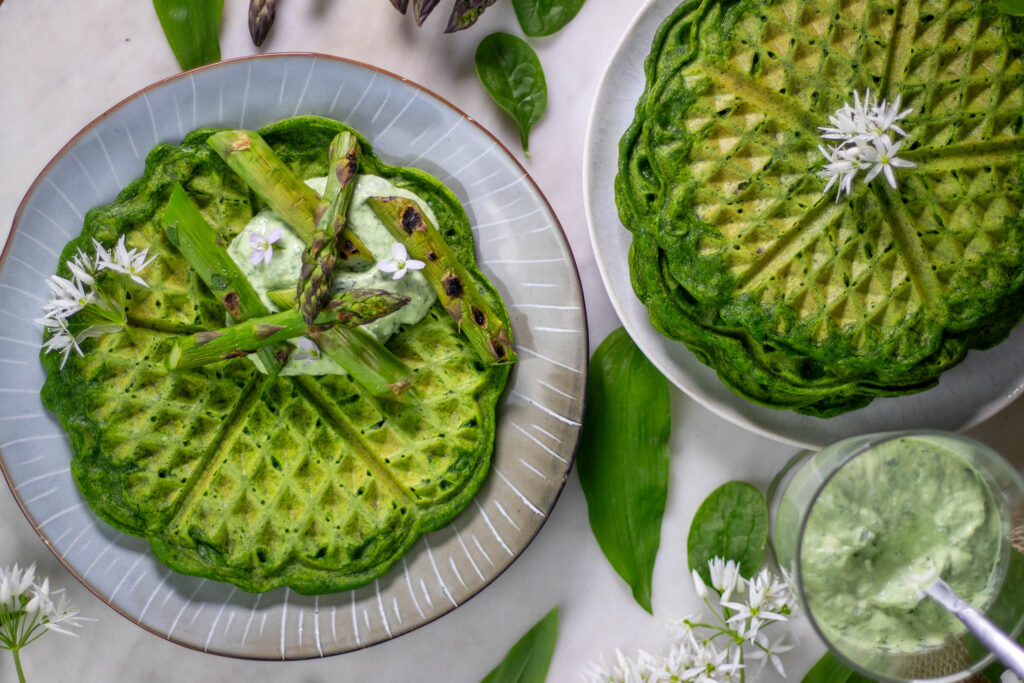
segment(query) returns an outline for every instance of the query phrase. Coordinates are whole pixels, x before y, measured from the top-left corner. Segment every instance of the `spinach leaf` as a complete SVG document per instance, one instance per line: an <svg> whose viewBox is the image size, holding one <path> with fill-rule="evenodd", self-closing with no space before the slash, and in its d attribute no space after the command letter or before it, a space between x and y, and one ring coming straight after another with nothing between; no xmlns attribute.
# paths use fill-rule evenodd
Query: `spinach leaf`
<svg viewBox="0 0 1024 683"><path fill-rule="evenodd" d="M152 0L162 28L179 64L184 71L220 60L220 49L218 36L224 0Z"/></svg>
<svg viewBox="0 0 1024 683"><path fill-rule="evenodd" d="M520 25L526 35L532 37L548 36L558 31L573 19L582 7L586 0L513 0L513 6Z"/></svg>
<svg viewBox="0 0 1024 683"><path fill-rule="evenodd" d="M997 8L1004 13L1016 16L1024 16L1024 0L999 0L996 4Z"/></svg>
<svg viewBox="0 0 1024 683"><path fill-rule="evenodd" d="M558 617L557 607L555 607L523 636L511 649L501 663L484 678L482 683L543 683L547 674L554 649L557 635Z"/></svg>
<svg viewBox="0 0 1024 683"><path fill-rule="evenodd" d="M667 381L635 345L623 328L607 336L591 359L585 419L577 459L577 470L587 502L591 528L603 552L613 567L631 587L634 598L646 611L651 612L652 575L660 540L660 530L667 497L669 467L670 401Z"/></svg>
<svg viewBox="0 0 1024 683"><path fill-rule="evenodd" d="M734 481L722 485L708 496L698 509L690 528L687 543L688 568L697 570L706 583L711 584L708 563L714 556L738 562L741 576L749 578L757 572L763 560L767 537L768 521L767 509L763 495L756 487L742 482Z"/></svg>
<svg viewBox="0 0 1024 683"><path fill-rule="evenodd" d="M528 139L530 130L544 112L547 102L547 93L544 75L539 59L533 50L524 40L506 33L495 33L483 39L477 48L475 62L478 75L485 88L498 105L514 118L520 127L523 150L529 158Z"/></svg>

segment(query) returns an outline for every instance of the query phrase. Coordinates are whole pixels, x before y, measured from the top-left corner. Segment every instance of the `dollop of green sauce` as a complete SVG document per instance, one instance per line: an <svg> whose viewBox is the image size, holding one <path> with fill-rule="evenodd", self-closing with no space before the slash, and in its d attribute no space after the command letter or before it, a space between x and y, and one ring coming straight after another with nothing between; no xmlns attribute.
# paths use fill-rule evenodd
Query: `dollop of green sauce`
<svg viewBox="0 0 1024 683"><path fill-rule="evenodd" d="M301 258L306 245L272 209L265 209L257 214L229 245L228 252L256 290L264 304L274 313L280 309L266 296L266 292L296 286L301 270ZM394 280L392 274L381 272L375 263L367 267L365 261L354 263L339 261L335 271L335 289L382 289L409 297L411 301L397 312L361 327L383 343L402 326L414 324L423 319L437 298L428 280L420 271L407 271L401 279ZM369 175L358 175L353 190L353 196L346 214L349 226L372 253L375 261L392 260L392 246L398 242L367 204L367 198L375 196L401 196L415 201L436 226L438 221L428 205L413 193L398 187L382 177ZM345 374L344 370L327 357L314 360L289 360L281 370L281 375L299 375ZM266 235L276 228L281 229L281 238L273 245L274 253L270 264L250 262L253 249L249 235L258 234ZM322 195L326 185L326 178L312 178L304 182ZM257 355L249 355L249 359L260 366Z"/></svg>
<svg viewBox="0 0 1024 683"><path fill-rule="evenodd" d="M921 593L939 576L974 607L982 608L995 594L1003 534L1002 525L991 491L979 473L960 454L922 438L900 438L883 444L846 464L825 487L808 515L801 551L801 574L809 610L829 639L864 649L908 653L931 649L964 630L959 621Z"/></svg>

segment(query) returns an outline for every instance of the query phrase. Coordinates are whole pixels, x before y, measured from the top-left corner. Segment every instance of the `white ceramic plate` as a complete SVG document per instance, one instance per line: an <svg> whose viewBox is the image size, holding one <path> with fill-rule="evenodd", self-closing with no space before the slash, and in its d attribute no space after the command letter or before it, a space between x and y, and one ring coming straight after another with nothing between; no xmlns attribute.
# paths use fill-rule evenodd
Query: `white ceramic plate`
<svg viewBox="0 0 1024 683"><path fill-rule="evenodd" d="M658 27L678 5L680 0L652 0L642 10L611 59L595 99L584 149L584 189L588 225L601 275L612 302L627 331L652 362L677 386L714 412L736 424L766 436L803 447L820 447L851 435L914 427L963 431L1008 405L1024 389L1024 326L1018 326L1007 341L986 352L972 351L964 362L943 374L939 386L920 394L875 400L864 409L825 419L762 407L746 400L723 385L713 370L701 363L682 343L663 337L650 324L647 312L631 288L627 258L632 235L621 226L615 206L613 185L618 163L618 141L630 124L645 83L643 66Z"/></svg>
<svg viewBox="0 0 1024 683"><path fill-rule="evenodd" d="M270 55L219 63L159 83L122 102L81 131L42 172L20 205L0 266L0 467L31 524L70 571L111 607L155 634L202 651L264 659L297 659L340 653L385 641L438 618L473 596L504 570L537 534L561 491L575 453L583 407L588 351L585 315L576 265L557 219L538 188L506 149L479 125L435 95L403 79L364 65L324 55ZM189 130L210 126L257 128L285 117L305 113L334 117L363 132L386 163L420 167L444 181L462 201L472 223L480 266L506 301L520 358L500 406L492 472L474 500L449 527L423 537L388 574L360 590L316 597L301 596L286 588L252 596L226 584L172 573L157 562L142 539L119 533L95 517L77 491L69 471L71 453L67 437L39 399L44 373L38 358L42 328L33 322L47 296L44 278L55 272L61 247L80 232L86 210L110 202L127 183L142 174L146 152L159 142L179 142Z"/></svg>

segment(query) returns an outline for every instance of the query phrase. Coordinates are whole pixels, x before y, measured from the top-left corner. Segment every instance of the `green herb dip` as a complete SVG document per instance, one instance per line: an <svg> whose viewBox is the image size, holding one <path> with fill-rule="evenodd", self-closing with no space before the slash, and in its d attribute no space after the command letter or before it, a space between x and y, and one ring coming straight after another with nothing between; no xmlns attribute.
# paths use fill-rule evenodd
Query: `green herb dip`
<svg viewBox="0 0 1024 683"><path fill-rule="evenodd" d="M301 257L306 245L274 211L267 209L257 214L229 245L228 252L256 290L264 304L272 311L280 310L266 296L265 292L296 286L301 268ZM422 272L409 270L401 279L395 280L390 274L380 271L374 263L368 267L364 261L351 264L340 260L335 271L335 286L337 290L361 288L382 289L409 297L411 302L396 312L361 328L384 342L403 325L410 325L421 321L436 300L436 294ZM347 215L349 226L372 253L375 261L392 259L392 246L397 243L388 230L367 205L366 198L374 196L399 196L414 200L436 226L438 221L429 206L413 193L397 187L380 176L358 175ZM327 357L316 360L289 360L281 371L283 375L310 374L344 374L343 370ZM271 264L251 263L253 248L249 240L252 234L268 235L275 228L281 229L281 237L273 246L274 252ZM306 180L307 185L322 194L326 185L326 177ZM259 365L258 357L250 354L249 359Z"/></svg>
<svg viewBox="0 0 1024 683"><path fill-rule="evenodd" d="M990 490L977 471L959 454L921 438L903 438L886 442L848 462L825 487L809 514L801 548L801 572L808 608L828 638L869 650L913 653L941 645L949 636L963 632L962 624L921 593L937 576L942 578L964 599L980 609L995 594L1002 538L1001 521Z"/></svg>

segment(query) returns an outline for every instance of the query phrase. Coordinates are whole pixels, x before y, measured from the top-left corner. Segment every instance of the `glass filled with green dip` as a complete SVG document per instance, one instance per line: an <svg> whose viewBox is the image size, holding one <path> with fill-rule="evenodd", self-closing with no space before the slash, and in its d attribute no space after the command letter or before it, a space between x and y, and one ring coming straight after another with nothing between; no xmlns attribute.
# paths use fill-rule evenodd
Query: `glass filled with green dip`
<svg viewBox="0 0 1024 683"><path fill-rule="evenodd" d="M962 436L932 430L868 435L847 439L820 451L799 453L776 479L770 492L772 546L781 569L793 586L814 628L837 656L862 673L878 680L957 680L982 669L994 660L957 620L924 595L925 588L941 577L963 598L1016 638L1024 626L1024 556L1014 549L1010 536L1024 503L1024 485L1018 472L1002 457L982 444Z"/></svg>

